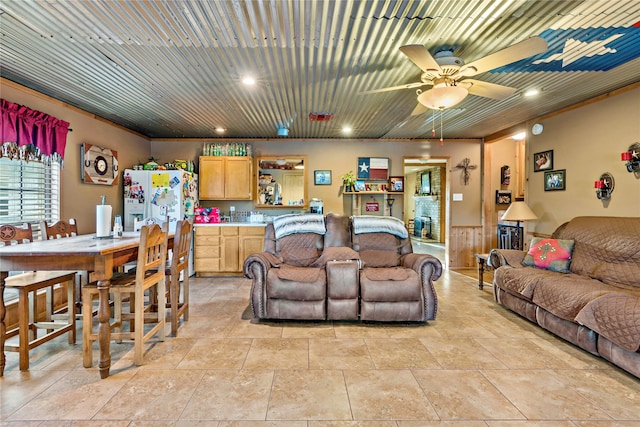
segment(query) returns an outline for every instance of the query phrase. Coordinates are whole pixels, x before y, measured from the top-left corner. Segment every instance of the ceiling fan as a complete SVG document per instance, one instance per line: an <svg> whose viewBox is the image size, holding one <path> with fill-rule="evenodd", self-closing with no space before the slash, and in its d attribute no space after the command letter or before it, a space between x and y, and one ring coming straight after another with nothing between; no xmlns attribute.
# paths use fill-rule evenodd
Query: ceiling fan
<svg viewBox="0 0 640 427"><path fill-rule="evenodd" d="M512 95L517 89L509 87L474 79L468 78L543 52L547 50L547 43L542 37L532 37L467 64L460 58L455 56L452 50L441 51L432 56L425 46L418 44L406 45L399 48L404 54L422 70L421 81L402 85L360 92L360 94L369 94L404 89L419 88L423 86L433 86L427 91L417 90L419 105L413 110L412 115L424 113L429 109L442 110L453 106L464 100L468 94L500 100Z"/></svg>

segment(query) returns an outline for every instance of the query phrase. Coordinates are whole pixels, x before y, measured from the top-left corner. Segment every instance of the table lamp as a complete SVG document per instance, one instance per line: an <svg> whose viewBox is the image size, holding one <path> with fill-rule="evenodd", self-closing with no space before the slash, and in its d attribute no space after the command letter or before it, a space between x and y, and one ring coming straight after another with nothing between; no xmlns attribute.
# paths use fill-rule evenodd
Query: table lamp
<svg viewBox="0 0 640 427"><path fill-rule="evenodd" d="M501 220L508 221L516 221L516 226L517 250L523 250L523 240L520 234L520 221L535 220L538 218L533 211L529 207L525 202L521 201L516 201L510 205L506 212L505 212L501 218Z"/></svg>

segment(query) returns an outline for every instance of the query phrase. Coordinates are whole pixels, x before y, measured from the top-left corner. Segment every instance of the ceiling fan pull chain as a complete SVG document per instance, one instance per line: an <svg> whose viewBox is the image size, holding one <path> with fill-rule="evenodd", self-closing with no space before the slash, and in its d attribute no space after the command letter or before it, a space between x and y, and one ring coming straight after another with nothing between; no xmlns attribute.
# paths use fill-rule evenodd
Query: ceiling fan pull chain
<svg viewBox="0 0 640 427"><path fill-rule="evenodd" d="M436 121L435 112L437 110L432 110L432 138L436 136L435 125L435 119Z"/></svg>
<svg viewBox="0 0 640 427"><path fill-rule="evenodd" d="M443 109L440 109L440 146L443 146Z"/></svg>

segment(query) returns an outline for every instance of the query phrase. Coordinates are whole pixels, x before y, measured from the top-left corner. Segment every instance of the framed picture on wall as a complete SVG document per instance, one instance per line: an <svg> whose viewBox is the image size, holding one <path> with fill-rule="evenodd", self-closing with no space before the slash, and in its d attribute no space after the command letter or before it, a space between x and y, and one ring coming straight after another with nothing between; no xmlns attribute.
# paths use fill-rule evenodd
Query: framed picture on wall
<svg viewBox="0 0 640 427"><path fill-rule="evenodd" d="M394 177L390 177L388 192L403 192L404 190L404 177L400 176L396 176Z"/></svg>
<svg viewBox="0 0 640 427"><path fill-rule="evenodd" d="M538 172L542 171L551 170L553 169L553 150L550 150L542 152L536 153L533 155L534 163L534 172Z"/></svg>
<svg viewBox="0 0 640 427"><path fill-rule="evenodd" d="M329 170L315 170L314 173L314 185L331 185L332 182L331 177L331 171Z"/></svg>
<svg viewBox="0 0 640 427"><path fill-rule="evenodd" d="M512 194L511 190L496 190L496 204L510 204L512 201Z"/></svg>
<svg viewBox="0 0 640 427"><path fill-rule="evenodd" d="M547 171L544 174L544 191L566 190L566 169L559 170Z"/></svg>

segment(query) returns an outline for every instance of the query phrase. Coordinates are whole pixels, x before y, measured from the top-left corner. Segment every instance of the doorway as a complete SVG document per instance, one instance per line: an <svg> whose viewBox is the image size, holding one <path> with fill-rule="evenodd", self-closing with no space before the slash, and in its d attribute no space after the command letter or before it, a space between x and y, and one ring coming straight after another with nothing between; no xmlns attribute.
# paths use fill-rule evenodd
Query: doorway
<svg viewBox="0 0 640 427"><path fill-rule="evenodd" d="M405 191L403 215L403 221L407 224L415 246L422 247L431 245L436 249L440 249L445 255L446 260L442 258L443 266L448 265L448 251L447 236L448 225L447 216L449 211L447 186L448 178L448 158L422 157L404 157L403 164L405 187Z"/></svg>

